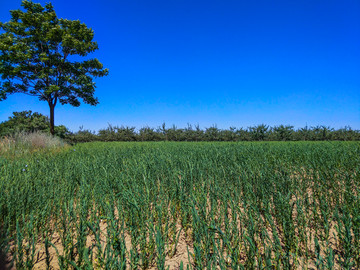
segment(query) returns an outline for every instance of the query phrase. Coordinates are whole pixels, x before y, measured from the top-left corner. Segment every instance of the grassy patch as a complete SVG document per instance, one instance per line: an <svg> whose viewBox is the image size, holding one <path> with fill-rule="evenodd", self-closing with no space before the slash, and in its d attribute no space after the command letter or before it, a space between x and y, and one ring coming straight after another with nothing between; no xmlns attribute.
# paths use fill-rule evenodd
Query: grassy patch
<svg viewBox="0 0 360 270"><path fill-rule="evenodd" d="M5 137L0 139L0 155L7 157L11 157L22 156L39 152L41 153L50 152L58 152L68 147L68 145L59 138L46 133L39 132L27 133L22 132L12 135L14 136Z"/></svg>

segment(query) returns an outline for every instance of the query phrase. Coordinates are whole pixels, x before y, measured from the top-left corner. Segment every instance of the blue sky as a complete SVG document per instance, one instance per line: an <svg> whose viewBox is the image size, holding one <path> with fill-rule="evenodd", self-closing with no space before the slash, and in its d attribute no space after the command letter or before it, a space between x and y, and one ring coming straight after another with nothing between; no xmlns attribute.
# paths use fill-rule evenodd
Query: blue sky
<svg viewBox="0 0 360 270"><path fill-rule="evenodd" d="M141 127L146 126L156 127L164 123L184 127L188 123L208 127L215 124L220 128L253 126L262 123L271 125L290 124L296 127L325 125L337 128L347 125L360 130L360 1L220 1L173 0L162 1L112 0L94 1L54 0L52 2L59 18L78 19L94 30L99 50L91 55L97 58L111 71L108 77L96 79L97 88L96 95L101 103L95 107L82 104L78 109L68 105L55 107L55 124L63 124L75 131L81 126L95 131L109 124ZM14 111L31 110L48 115L48 104L22 94L14 94L0 104L0 121L6 120ZM0 21L4 22L10 19L9 10L20 8L21 0L0 1ZM47 1L37 1L43 4Z"/></svg>

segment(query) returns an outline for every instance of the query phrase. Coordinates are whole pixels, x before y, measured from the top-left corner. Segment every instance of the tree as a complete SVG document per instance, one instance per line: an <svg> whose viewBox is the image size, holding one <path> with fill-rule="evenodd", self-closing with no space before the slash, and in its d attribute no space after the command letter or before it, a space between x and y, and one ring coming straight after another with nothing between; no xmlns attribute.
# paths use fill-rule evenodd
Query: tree
<svg viewBox="0 0 360 270"><path fill-rule="evenodd" d="M50 122L48 117L40 113L29 111L24 111L20 112L13 112L13 115L9 117L7 121L0 123L0 136L14 135L17 132L33 132L38 131L45 132L49 132L49 122ZM61 125L59 126L55 126L55 135L63 138L71 133L65 126Z"/></svg>
<svg viewBox="0 0 360 270"><path fill-rule="evenodd" d="M252 140L259 141L263 141L267 138L268 134L269 126L264 124L259 124L259 125L251 127L248 128L249 132L251 135Z"/></svg>
<svg viewBox="0 0 360 270"><path fill-rule="evenodd" d="M218 129L216 125L214 125L208 128L205 128L204 135L205 140L208 141L218 141L220 138L220 129Z"/></svg>
<svg viewBox="0 0 360 270"><path fill-rule="evenodd" d="M21 112L13 112L13 115L9 117L7 121L0 123L0 135L10 135L20 131L26 132L43 131L47 130L49 126L49 118L39 113L32 113L32 111L23 111Z"/></svg>
<svg viewBox="0 0 360 270"><path fill-rule="evenodd" d="M294 126L289 125L283 126L285 125L274 126L276 127L272 128L273 131L275 136L275 140L286 141L291 140L291 137L294 131Z"/></svg>
<svg viewBox="0 0 360 270"><path fill-rule="evenodd" d="M161 137L153 128L146 126L144 127L142 127L139 131L139 136L138 136L140 141L159 141Z"/></svg>
<svg viewBox="0 0 360 270"><path fill-rule="evenodd" d="M96 85L93 81L94 78L108 75L108 69L104 69L102 64L96 58L78 61L79 57L84 57L98 49L97 43L93 41L94 34L93 30L77 20L70 20L58 18L51 3L41 7L41 5L30 1L23 1L21 6L27 11L17 10L11 10L11 21L4 23L0 23L0 28L5 32L0 35L0 72L2 81L0 81L0 101L5 100L8 95L16 93L23 93L31 96L35 96L48 103L50 110L50 132L54 135L54 110L57 103L63 104L69 104L76 107L80 106L80 98L85 104L96 105L98 101L94 94Z"/></svg>

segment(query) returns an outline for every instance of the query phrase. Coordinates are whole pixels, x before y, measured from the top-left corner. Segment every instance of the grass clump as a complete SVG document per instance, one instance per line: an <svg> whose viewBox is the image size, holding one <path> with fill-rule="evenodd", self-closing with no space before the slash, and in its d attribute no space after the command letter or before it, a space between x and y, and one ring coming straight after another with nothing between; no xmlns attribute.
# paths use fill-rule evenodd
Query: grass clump
<svg viewBox="0 0 360 270"><path fill-rule="evenodd" d="M35 132L19 132L7 137L0 138L0 155L5 155L16 156L20 155L29 154L40 151L58 151L68 146L61 138L51 135L47 133L37 131Z"/></svg>

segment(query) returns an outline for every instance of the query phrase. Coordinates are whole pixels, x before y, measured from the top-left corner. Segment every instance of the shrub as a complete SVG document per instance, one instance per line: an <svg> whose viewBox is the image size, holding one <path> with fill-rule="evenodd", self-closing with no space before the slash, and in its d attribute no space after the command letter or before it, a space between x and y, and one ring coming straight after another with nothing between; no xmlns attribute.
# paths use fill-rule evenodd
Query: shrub
<svg viewBox="0 0 360 270"><path fill-rule="evenodd" d="M32 133L38 131L43 132L50 133L49 124L49 118L41 113L33 112L30 109L29 111L15 112L10 116L8 120L0 123L0 136L13 136L19 132ZM63 139L71 135L71 133L64 125L55 126L55 135Z"/></svg>

